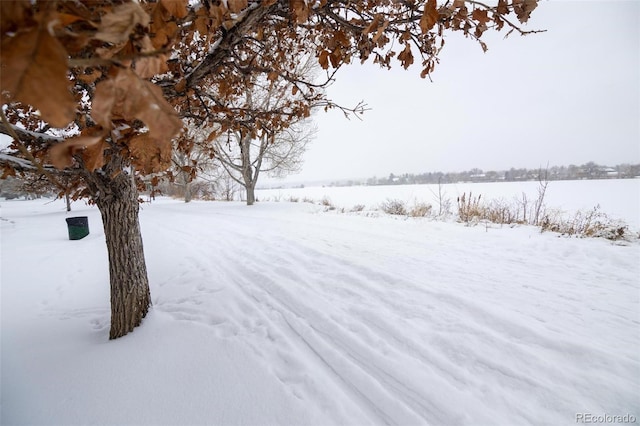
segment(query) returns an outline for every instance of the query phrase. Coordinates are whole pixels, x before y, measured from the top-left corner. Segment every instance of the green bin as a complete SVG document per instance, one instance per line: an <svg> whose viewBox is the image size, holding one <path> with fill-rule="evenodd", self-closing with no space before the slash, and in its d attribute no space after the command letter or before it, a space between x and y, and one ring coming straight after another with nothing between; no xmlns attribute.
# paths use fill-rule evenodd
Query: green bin
<svg viewBox="0 0 640 426"><path fill-rule="evenodd" d="M83 216L81 217L75 217L67 218L66 220L68 227L69 240L78 240L86 237L89 233L88 217Z"/></svg>

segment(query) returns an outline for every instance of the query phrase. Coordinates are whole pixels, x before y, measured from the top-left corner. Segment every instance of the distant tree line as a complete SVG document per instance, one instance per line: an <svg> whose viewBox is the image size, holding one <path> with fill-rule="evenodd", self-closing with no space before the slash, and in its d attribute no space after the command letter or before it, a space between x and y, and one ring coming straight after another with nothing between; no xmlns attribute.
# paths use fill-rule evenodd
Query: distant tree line
<svg viewBox="0 0 640 426"><path fill-rule="evenodd" d="M399 175L392 173L387 177L372 177L367 179L338 181L332 182L328 186L391 185L426 184L473 182L498 182L535 181L546 174L547 181L567 180L640 178L640 164L622 164L614 166L597 165L594 161L579 166L573 165L531 169L522 168L497 171L486 171L476 168L461 172L428 172L420 174L411 174L407 173ZM47 181L41 177L35 178L10 177L0 180L0 197L8 199L22 197L31 198L50 197L57 193ZM224 173L219 173L214 177L203 181L193 182L191 190L194 198L214 200L236 200L241 194L240 188ZM185 197L185 189L176 184L163 181L154 188L146 188L149 192L176 197ZM62 198L64 194L59 192L58 197Z"/></svg>
<svg viewBox="0 0 640 426"><path fill-rule="evenodd" d="M533 169L519 168L512 168L508 170L494 171L486 171L476 168L461 172L429 172L418 174L407 173L398 175L392 173L387 177L373 177L363 180L352 180L332 182L330 186L377 185L437 184L442 183L481 182L499 182L532 181L539 180L540 176L546 174L546 180L618 179L635 178L640 176L640 164L622 164L615 166L607 166L599 165L594 162L589 162L582 165L557 166Z"/></svg>

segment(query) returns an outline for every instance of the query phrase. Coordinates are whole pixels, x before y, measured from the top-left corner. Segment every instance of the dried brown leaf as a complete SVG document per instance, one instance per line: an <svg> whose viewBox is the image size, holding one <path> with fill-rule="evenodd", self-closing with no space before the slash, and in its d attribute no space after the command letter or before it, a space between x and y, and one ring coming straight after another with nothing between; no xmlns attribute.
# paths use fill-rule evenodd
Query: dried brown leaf
<svg viewBox="0 0 640 426"><path fill-rule="evenodd" d="M329 57L331 64L333 68L338 68L339 65L343 57L342 50L338 48L333 52L329 55Z"/></svg>
<svg viewBox="0 0 640 426"><path fill-rule="evenodd" d="M325 50L324 50L320 53L319 58L319 63L322 68L326 70L328 68L329 60L328 62L329 56L329 51Z"/></svg>
<svg viewBox="0 0 640 426"><path fill-rule="evenodd" d="M195 21L194 26L197 31L201 34L205 34L209 31L209 27L211 20L209 17L202 16L198 16Z"/></svg>
<svg viewBox="0 0 640 426"><path fill-rule="evenodd" d="M213 130L208 136L206 140L208 141L206 142L210 142L217 138L221 135L221 132L218 130Z"/></svg>
<svg viewBox="0 0 640 426"><path fill-rule="evenodd" d="M78 74L77 77L80 80L86 83L90 84L94 82L103 75L100 69L94 69L88 74Z"/></svg>
<svg viewBox="0 0 640 426"><path fill-rule="evenodd" d="M405 44L405 49L401 52L400 53L397 58L401 63L404 69L407 69L414 62L414 58L411 49L409 42Z"/></svg>
<svg viewBox="0 0 640 426"><path fill-rule="evenodd" d="M65 27L70 25L76 22L83 20L83 18L79 16L71 14L63 13L57 13L53 16L55 16L55 23L61 27Z"/></svg>
<svg viewBox="0 0 640 426"><path fill-rule="evenodd" d="M167 54L154 54L156 55L141 57L135 61L135 72L142 78L150 78L158 74L164 73L168 71L167 60ZM154 53L154 47L148 36L145 36L140 42L142 53Z"/></svg>
<svg viewBox="0 0 640 426"><path fill-rule="evenodd" d="M91 116L94 121L108 129L111 127L111 113L116 101L116 86L114 78L109 78L98 83L94 92L94 96L92 102Z"/></svg>
<svg viewBox="0 0 640 426"><path fill-rule="evenodd" d="M132 45L128 40L127 41L106 47L102 47L96 48L95 52L96 52L101 59L112 59L113 57L124 49L126 45Z"/></svg>
<svg viewBox="0 0 640 426"><path fill-rule="evenodd" d="M63 169L72 165L73 165L73 155L87 148L97 144L102 141L102 135L97 136L80 136L67 139L64 141L53 146L49 150L49 158L51 163L58 169Z"/></svg>
<svg viewBox="0 0 640 426"><path fill-rule="evenodd" d="M155 28L154 32L154 36L152 40L153 45L156 49L160 49L166 47L174 38L178 32L179 28L175 22L171 21L168 21Z"/></svg>
<svg viewBox="0 0 640 426"><path fill-rule="evenodd" d="M104 155L104 150L109 146L101 139L98 143L86 146L82 152L82 156L85 168L90 171L94 171L101 168L105 164Z"/></svg>
<svg viewBox="0 0 640 426"><path fill-rule="evenodd" d="M75 102L70 90L70 85L67 75L67 53L58 40L45 29L35 28L21 33L13 37L5 37L2 43L0 55L1 70L0 89L9 92L12 99L27 104L31 105L39 110L43 119L55 127L64 127L75 118Z"/></svg>
<svg viewBox="0 0 640 426"><path fill-rule="evenodd" d="M521 23L525 23L529 20L530 15L536 8L538 4L536 0L513 0L513 9L518 19Z"/></svg>
<svg viewBox="0 0 640 426"><path fill-rule="evenodd" d="M171 156L172 148L171 141L167 139L157 139L152 137L147 133L137 135L130 139L127 145L131 154L132 162L136 168L146 174L156 173L166 170L171 164Z"/></svg>
<svg viewBox="0 0 640 426"><path fill-rule="evenodd" d="M183 93L186 89L186 79L182 79L175 84L175 89L177 93Z"/></svg>
<svg viewBox="0 0 640 426"><path fill-rule="evenodd" d="M92 118L104 127L109 128L112 116L120 116L127 120L140 119L148 127L151 138L171 140L182 128L182 122L171 105L164 99L161 89L152 83L141 79L131 69L120 69L115 77L104 81L98 84L95 91L92 109Z"/></svg>
<svg viewBox="0 0 640 426"><path fill-rule="evenodd" d="M2 0L0 3L0 31L4 34L7 32L16 30L24 25L25 19L31 3L27 0Z"/></svg>
<svg viewBox="0 0 640 426"><path fill-rule="evenodd" d="M507 0L498 0L498 4L496 10L499 13L497 14L507 15L509 12L508 3L507 5Z"/></svg>
<svg viewBox="0 0 640 426"><path fill-rule="evenodd" d="M0 179L5 179L9 177L16 176L16 172L14 168L6 164L4 164L3 163L2 168L3 172L1 177L0 175Z"/></svg>
<svg viewBox="0 0 640 426"><path fill-rule="evenodd" d="M211 6L209 10L210 17L212 18L212 23L211 28L212 30L220 27L225 19L225 15L227 12L227 10L222 3L221 5L217 6Z"/></svg>
<svg viewBox="0 0 640 426"><path fill-rule="evenodd" d="M231 13L238 13L244 9L248 6L248 0L227 0L227 2L229 9Z"/></svg>
<svg viewBox="0 0 640 426"><path fill-rule="evenodd" d="M147 26L150 20L149 16L136 1L135 2L125 3L115 7L112 11L103 16L94 38L115 44L123 42L128 40L131 33L137 25Z"/></svg>
<svg viewBox="0 0 640 426"><path fill-rule="evenodd" d="M332 40L335 44L337 46L350 47L351 43L350 39L346 36L345 32L341 30L337 30L339 31L334 31L332 35Z"/></svg>
<svg viewBox="0 0 640 426"><path fill-rule="evenodd" d="M369 33L378 28L380 22L383 18L380 14L376 14L370 24L364 29L362 34L365 35L369 34Z"/></svg>
<svg viewBox="0 0 640 426"><path fill-rule="evenodd" d="M173 16L180 19L186 17L188 13L187 6L187 0L160 0L160 2L167 11Z"/></svg>
<svg viewBox="0 0 640 426"><path fill-rule="evenodd" d="M492 20L489 18L488 13L486 9L474 9L471 15L471 18L476 21L481 25L484 25Z"/></svg>
<svg viewBox="0 0 640 426"><path fill-rule="evenodd" d="M437 8L436 0L428 0L425 4L423 14L421 18L419 23L422 33L426 33L434 27L437 22L439 18L439 14Z"/></svg>
<svg viewBox="0 0 640 426"><path fill-rule="evenodd" d="M290 9L292 12L295 19L297 23L303 23L307 21L309 17L309 8L305 1L306 0L290 0Z"/></svg>
<svg viewBox="0 0 640 426"><path fill-rule="evenodd" d="M384 21L380 27L378 28L376 33L372 39L372 40L375 44L384 34L384 33L389 25L389 21L388 20L384 20Z"/></svg>

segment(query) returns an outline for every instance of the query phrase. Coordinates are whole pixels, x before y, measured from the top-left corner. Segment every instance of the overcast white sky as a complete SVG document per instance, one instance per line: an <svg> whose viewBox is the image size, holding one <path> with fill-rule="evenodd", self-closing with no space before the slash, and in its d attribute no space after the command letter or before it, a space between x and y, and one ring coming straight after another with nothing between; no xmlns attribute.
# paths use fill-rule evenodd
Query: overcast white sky
<svg viewBox="0 0 640 426"><path fill-rule="evenodd" d="M450 34L431 82L419 78L419 67L386 71L373 66L354 64L340 71L336 82L328 91L330 97L342 104L352 106L363 99L371 109L359 120L347 120L337 111L314 115L320 131L306 153L302 172L287 178L285 182L382 176L392 173L469 170L476 167L485 170L577 164L593 161L609 165L640 162L640 1L560 1L544 1L533 14L527 29L547 29L546 33L522 37L513 33L506 41L501 33L487 38L489 49L485 54L475 42Z"/></svg>

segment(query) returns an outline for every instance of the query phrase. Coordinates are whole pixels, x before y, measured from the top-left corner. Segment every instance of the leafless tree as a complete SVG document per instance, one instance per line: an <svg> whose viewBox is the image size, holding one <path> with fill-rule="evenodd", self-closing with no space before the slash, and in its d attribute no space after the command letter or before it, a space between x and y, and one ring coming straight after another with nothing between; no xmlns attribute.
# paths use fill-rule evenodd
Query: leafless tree
<svg viewBox="0 0 640 426"><path fill-rule="evenodd" d="M190 202L193 196L192 187L195 182L201 183L207 183L217 187L217 182L222 176L219 163L215 161L213 151L207 146L210 133L210 129L200 126L194 120L184 119L185 124L183 133L177 140L175 144L175 148L172 153L172 183L180 187L184 196L185 202Z"/></svg>
<svg viewBox="0 0 640 426"><path fill-rule="evenodd" d="M259 177L262 172L279 177L298 171L302 164L302 158L308 144L316 133L316 128L309 123L295 124L270 138L266 136L256 139L236 133L229 134L227 139L223 141L216 141L217 159L231 178L245 189L247 205L253 205L255 201L255 188Z"/></svg>
<svg viewBox="0 0 640 426"><path fill-rule="evenodd" d="M261 125L258 129L255 121L247 120L245 126L235 130L227 130L214 140L214 148L215 156L229 176L245 189L247 206L255 203L255 189L260 173L266 173L271 176L281 177L299 171L302 164L302 158L308 144L316 134L316 129L309 116L287 116L286 107L298 90L295 83L286 80L280 81L271 81L268 76L258 76L247 80L244 92L237 100L238 104L257 117L264 112L279 111L289 122L289 126L278 126L278 130L272 130ZM293 71L293 75L311 79L319 67L315 58L307 55L298 64ZM306 100L308 111L320 106Z"/></svg>

